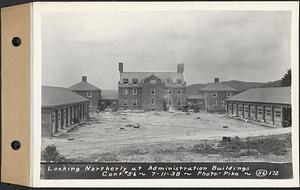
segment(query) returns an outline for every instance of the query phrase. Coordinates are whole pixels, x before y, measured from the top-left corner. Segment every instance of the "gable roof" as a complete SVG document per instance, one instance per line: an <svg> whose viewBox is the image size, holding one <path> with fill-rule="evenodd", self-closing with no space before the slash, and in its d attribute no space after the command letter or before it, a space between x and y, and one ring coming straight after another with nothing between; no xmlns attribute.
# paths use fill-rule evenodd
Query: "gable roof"
<svg viewBox="0 0 300 190"><path fill-rule="evenodd" d="M101 93L101 99L108 100L114 100L118 99L118 91L116 90L102 90Z"/></svg>
<svg viewBox="0 0 300 190"><path fill-rule="evenodd" d="M291 104L291 87L273 87L269 88L255 88L249 89L226 100L228 101L232 101L251 102L268 103L287 104Z"/></svg>
<svg viewBox="0 0 300 190"><path fill-rule="evenodd" d="M74 91L97 91L101 90L97 87L87 82L83 81L81 82L80 82L68 88L71 90Z"/></svg>
<svg viewBox="0 0 300 190"><path fill-rule="evenodd" d="M139 83L140 82L153 75L154 76L160 79L165 83L169 83L168 82L169 79L172 83L176 83L176 80L179 79L183 82L184 82L184 80L183 73L171 72L121 72L120 75L120 81L123 81L123 79L128 79L130 83L132 80L133 79L137 79Z"/></svg>
<svg viewBox="0 0 300 190"><path fill-rule="evenodd" d="M236 89L226 84L218 82L219 83L212 83L207 85L199 90L200 91L237 91Z"/></svg>
<svg viewBox="0 0 300 190"><path fill-rule="evenodd" d="M46 86L42 86L42 108L48 108L65 105L76 103L79 103L89 101L89 100L81 96L74 92L73 92L66 88L60 87Z"/></svg>

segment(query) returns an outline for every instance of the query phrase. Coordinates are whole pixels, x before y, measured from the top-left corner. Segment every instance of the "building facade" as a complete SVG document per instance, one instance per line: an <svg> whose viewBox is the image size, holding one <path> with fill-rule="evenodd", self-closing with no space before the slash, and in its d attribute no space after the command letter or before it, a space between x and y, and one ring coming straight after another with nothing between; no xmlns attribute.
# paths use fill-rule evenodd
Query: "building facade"
<svg viewBox="0 0 300 190"><path fill-rule="evenodd" d="M65 88L57 87L46 86L42 86L42 137L53 137L57 133L64 129L81 121L89 117L89 100Z"/></svg>
<svg viewBox="0 0 300 190"><path fill-rule="evenodd" d="M116 90L102 90L101 92L101 96L99 108L100 111L103 111L107 109L111 109L111 111L117 111L118 109L118 91Z"/></svg>
<svg viewBox="0 0 300 190"><path fill-rule="evenodd" d="M184 80L183 74L184 70L184 65L180 63L177 67L177 72L123 72L123 63L119 63L120 80L118 84L118 97L119 109L144 110L148 111L152 110L161 111L170 109L170 108L178 110L182 109L186 102L186 96L185 92L186 84Z"/></svg>
<svg viewBox="0 0 300 190"><path fill-rule="evenodd" d="M72 91L75 92L80 95L88 99L89 101L90 111L96 111L99 105L101 97L101 90L97 87L87 82L87 76L82 76L82 81L68 88Z"/></svg>
<svg viewBox="0 0 300 190"><path fill-rule="evenodd" d="M206 111L211 112L226 112L226 105L225 103L226 99L227 99L237 94L238 93L237 90L223 83L221 83L219 82L219 78L215 78L214 83L212 83L200 89L199 92L201 97L204 97L205 102L205 106Z"/></svg>
<svg viewBox="0 0 300 190"><path fill-rule="evenodd" d="M199 95L189 95L188 97L187 95L186 102L189 108L194 110L194 112L199 112L201 110L205 110L205 101L204 97L203 97Z"/></svg>
<svg viewBox="0 0 300 190"><path fill-rule="evenodd" d="M271 124L275 126L282 126L286 127L291 126L291 87L273 87L271 88L257 88L249 89L237 95L230 98L226 101L227 107L227 114L233 116Z"/></svg>

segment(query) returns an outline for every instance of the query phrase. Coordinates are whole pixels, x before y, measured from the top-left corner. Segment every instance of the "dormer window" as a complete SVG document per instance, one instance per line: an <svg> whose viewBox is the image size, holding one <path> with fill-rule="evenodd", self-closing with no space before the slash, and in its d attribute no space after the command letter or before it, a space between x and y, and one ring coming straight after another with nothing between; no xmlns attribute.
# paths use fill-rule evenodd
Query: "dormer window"
<svg viewBox="0 0 300 190"><path fill-rule="evenodd" d="M176 83L178 84L182 84L182 80L180 79L176 79Z"/></svg>
<svg viewBox="0 0 300 190"><path fill-rule="evenodd" d="M132 79L132 83L134 84L138 84L138 79Z"/></svg>
<svg viewBox="0 0 300 190"><path fill-rule="evenodd" d="M128 79L123 79L123 84L128 84Z"/></svg>

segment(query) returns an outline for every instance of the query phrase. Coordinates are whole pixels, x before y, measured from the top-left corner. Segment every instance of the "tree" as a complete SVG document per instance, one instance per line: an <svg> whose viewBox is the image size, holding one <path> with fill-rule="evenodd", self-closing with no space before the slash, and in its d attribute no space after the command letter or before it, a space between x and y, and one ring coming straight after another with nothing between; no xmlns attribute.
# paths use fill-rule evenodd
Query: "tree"
<svg viewBox="0 0 300 190"><path fill-rule="evenodd" d="M291 69L289 69L286 74L285 74L281 80L281 86L291 86Z"/></svg>

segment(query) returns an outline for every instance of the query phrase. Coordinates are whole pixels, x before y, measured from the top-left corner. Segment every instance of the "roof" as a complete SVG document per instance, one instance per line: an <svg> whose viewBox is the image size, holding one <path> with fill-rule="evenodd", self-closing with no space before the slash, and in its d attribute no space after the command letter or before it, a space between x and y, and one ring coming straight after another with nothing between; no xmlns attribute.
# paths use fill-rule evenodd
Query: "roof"
<svg viewBox="0 0 300 190"><path fill-rule="evenodd" d="M200 95L189 95L189 97L188 95L186 99L204 99L204 97Z"/></svg>
<svg viewBox="0 0 300 190"><path fill-rule="evenodd" d="M89 101L89 100L81 96L74 92L73 92L66 88L61 87L43 86L42 87L42 108L48 108L65 105L76 103L79 103Z"/></svg>
<svg viewBox="0 0 300 190"><path fill-rule="evenodd" d="M68 88L71 90L74 91L97 91L101 90L97 87L87 82L81 81L83 82L80 82Z"/></svg>
<svg viewBox="0 0 300 190"><path fill-rule="evenodd" d="M102 90L101 93L101 99L108 100L114 100L118 99L118 91L116 90Z"/></svg>
<svg viewBox="0 0 300 190"><path fill-rule="evenodd" d="M286 104L291 104L291 87L273 87L269 88L255 88L249 89L226 100L228 101L232 101L251 102L267 103Z"/></svg>
<svg viewBox="0 0 300 190"><path fill-rule="evenodd" d="M218 82L219 83L212 83L200 89L199 91L237 91L236 89L226 84Z"/></svg>
<svg viewBox="0 0 300 190"><path fill-rule="evenodd" d="M132 81L132 79L138 79L138 82L142 81L151 76L155 76L162 80L164 83L168 83L167 80L169 80L173 83L176 83L177 79L180 79L183 83L184 81L183 73L173 72L121 72L120 75L120 81L123 81L123 79L127 79L130 81Z"/></svg>

